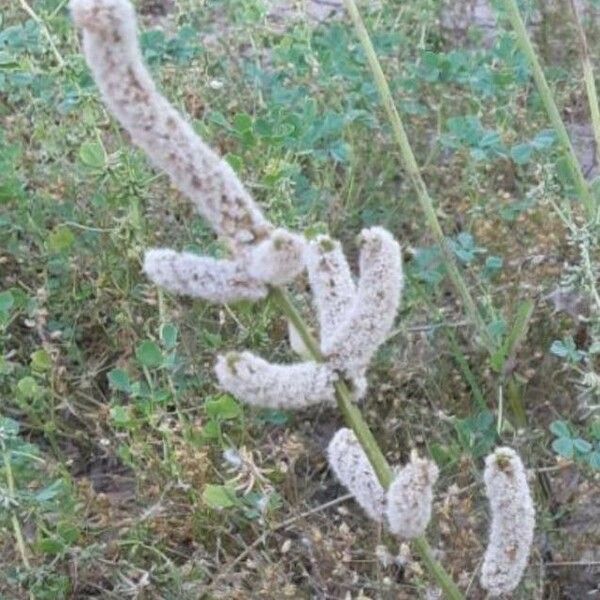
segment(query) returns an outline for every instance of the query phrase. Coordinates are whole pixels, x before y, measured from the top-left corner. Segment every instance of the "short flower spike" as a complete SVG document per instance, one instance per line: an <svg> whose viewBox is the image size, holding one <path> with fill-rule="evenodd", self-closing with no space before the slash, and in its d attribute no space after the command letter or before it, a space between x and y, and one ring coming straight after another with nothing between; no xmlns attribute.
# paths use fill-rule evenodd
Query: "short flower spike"
<svg viewBox="0 0 600 600"><path fill-rule="evenodd" d="M151 281L173 293L185 295L218 303L229 303L241 300L256 301L266 297L269 289L263 283L249 276L243 262L232 260L219 260L186 252L177 252L167 249L154 249L146 252L144 263L144 271Z"/></svg>
<svg viewBox="0 0 600 600"><path fill-rule="evenodd" d="M431 513L433 497L433 488L438 476L438 469L435 463L429 460L420 458L413 452L409 463L399 470L388 490L386 498L387 505L386 509L387 519L391 532L404 539L411 539L423 535L431 517Z"/></svg>
<svg viewBox="0 0 600 600"><path fill-rule="evenodd" d="M400 247L391 234L382 228L375 227L361 232L360 275L354 301L330 341L322 347L323 352L334 365L351 377L357 376L365 370L377 349L385 340L391 330L399 305L403 282L403 278Z"/></svg>
<svg viewBox="0 0 600 600"><path fill-rule="evenodd" d="M527 564L534 533L535 521L535 511L527 480L526 473L521 459L513 449L501 446L485 459L484 479L492 517L488 546L485 553L481 576L481 585L494 597L513 591L521 579Z"/></svg>
<svg viewBox="0 0 600 600"><path fill-rule="evenodd" d="M357 439L353 431L347 428L342 428L336 432L328 447L328 461L330 466L337 478L353 495L356 501L371 519L378 522L383 522L385 513L385 492L378 480L372 466Z"/></svg>
<svg viewBox="0 0 600 600"><path fill-rule="evenodd" d="M339 241L333 240L327 236L320 235L306 247L306 259L307 269L320 329L321 348L330 346L332 338L336 333L352 305L355 299L356 289L349 266Z"/></svg>
<svg viewBox="0 0 600 600"><path fill-rule="evenodd" d="M249 352L233 353L219 357L215 369L221 387L242 401L251 405L268 408L302 409L319 403L335 404L335 390L334 386L337 376L327 365L314 362L299 363L291 365L272 364Z"/></svg>

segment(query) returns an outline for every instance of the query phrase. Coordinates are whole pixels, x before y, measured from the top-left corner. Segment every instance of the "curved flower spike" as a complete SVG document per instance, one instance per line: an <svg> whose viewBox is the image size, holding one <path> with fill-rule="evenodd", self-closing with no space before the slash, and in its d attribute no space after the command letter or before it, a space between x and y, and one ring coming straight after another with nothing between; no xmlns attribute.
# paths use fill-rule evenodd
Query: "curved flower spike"
<svg viewBox="0 0 600 600"><path fill-rule="evenodd" d="M489 536L489 540L484 559L481 576L481 584L491 595L496 596L510 592L516 588L525 570L533 538L535 523L535 512L527 481L526 473L521 459L513 449L501 446L485 459L484 481L492 515L492 521Z"/></svg>
<svg viewBox="0 0 600 600"><path fill-rule="evenodd" d="M256 406L270 408L299 409L322 403L333 404L335 400L335 390L334 386L337 376L327 365L314 362L308 362L289 365L272 364L249 352L236 353L232 352L225 356L219 356L215 369L217 377L222 388L244 402Z"/></svg>
<svg viewBox="0 0 600 600"><path fill-rule="evenodd" d="M384 522L385 498L385 492L378 479L367 457L357 439L353 431L347 428L342 428L336 432L329 445L327 450L329 464L338 479L353 495L356 501L371 519L380 522Z"/></svg>
<svg viewBox="0 0 600 600"><path fill-rule="evenodd" d="M332 339L351 307L355 297L356 290L348 264L339 241L334 241L330 237L323 235L318 237L306 246L305 260L317 315L320 328L320 339L322 348L330 345Z"/></svg>
<svg viewBox="0 0 600 600"><path fill-rule="evenodd" d="M400 247L389 232L379 226L361 232L360 276L354 301L351 307L346 313L343 323L338 327L328 344L323 345L322 350L332 364L352 377L356 376L364 372L377 349L385 340L393 324L398 309L403 282L403 278Z"/></svg>
<svg viewBox="0 0 600 600"><path fill-rule="evenodd" d="M228 163L220 158L203 142L190 125L158 91L143 62L137 38L135 11L128 0L71 0L70 6L76 25L82 29L84 54L107 106L131 136L134 143L144 150L155 166L167 172L175 186L192 200L201 214L207 219L218 234L230 242L234 250L241 251L248 245L265 239L273 228L243 186Z"/></svg>
<svg viewBox="0 0 600 600"><path fill-rule="evenodd" d="M209 222L216 233L228 242L237 259L247 258L249 270L243 274L242 261L237 264L236 275L249 282L253 279L273 285L281 285L294 279L303 268L303 239L284 230L277 230L272 240L273 227L243 186L230 166L209 148L177 110L160 94L143 62L138 42L135 12L129 0L71 0L70 5L74 20L83 33L83 47L87 61L107 106L131 136L132 140L148 155L154 165L167 173L176 187L191 199L202 216ZM211 289L201 290L198 283L179 283L171 289L209 299L216 298ZM174 273L164 277L171 283L180 278ZM235 296L237 291L225 290L224 297ZM264 297L253 292L248 297Z"/></svg>
<svg viewBox="0 0 600 600"><path fill-rule="evenodd" d="M167 249L153 249L146 252L144 260L144 271L151 281L173 293L181 294L218 303L229 303L241 300L256 301L267 296L268 288L264 284L248 275L244 264L234 260L221 260L185 252L177 252Z"/></svg>
<svg viewBox="0 0 600 600"><path fill-rule="evenodd" d="M386 512L389 525L391 532L405 539L410 539L422 536L430 520L433 496L433 488L438 476L438 469L435 463L426 459L420 459L414 451L411 455L410 462L399 470L388 490Z"/></svg>

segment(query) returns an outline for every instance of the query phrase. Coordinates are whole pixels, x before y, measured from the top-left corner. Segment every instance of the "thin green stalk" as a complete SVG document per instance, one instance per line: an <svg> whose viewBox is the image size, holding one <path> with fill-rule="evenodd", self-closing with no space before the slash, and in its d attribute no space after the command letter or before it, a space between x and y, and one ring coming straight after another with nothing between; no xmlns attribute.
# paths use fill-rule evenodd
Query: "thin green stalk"
<svg viewBox="0 0 600 600"><path fill-rule="evenodd" d="M442 251L444 262L449 275L464 304L465 311L477 328L481 337L491 354L495 348L495 343L467 286L459 270L452 250L444 234L436 214L432 201L422 177L403 124L394 102L390 89L369 35L354 0L343 0L354 24L357 34L365 53L377 87L381 100L391 124L395 140L399 147L405 169L414 188L429 227L435 239Z"/></svg>
<svg viewBox="0 0 600 600"><path fill-rule="evenodd" d="M26 0L18 0L22 8L40 27L49 44L51 50L55 57L57 63L60 69L65 68L65 62L52 38L52 36L48 28L43 20L31 7Z"/></svg>
<svg viewBox="0 0 600 600"><path fill-rule="evenodd" d="M392 471L376 440L356 405L352 401L350 391L345 382L341 381L336 384L336 398L338 407L343 416L346 423L353 431L366 454L382 486L386 489L391 484L393 476ZM293 304L288 294L280 288L271 288L270 297L290 321L300 336L314 360L321 362L324 358L314 337ZM444 597L453 600L465 600L458 588L449 575L434 557L433 552L424 536L413 540L414 547L418 552L431 576L444 593Z"/></svg>
<svg viewBox="0 0 600 600"><path fill-rule="evenodd" d="M557 134L566 156L577 194L583 204L589 220L592 222L596 220L597 207L589 189L568 134L541 66L521 16L516 0L502 0L512 26L515 31L520 48L527 58L532 68L533 77L551 123Z"/></svg>
<svg viewBox="0 0 600 600"><path fill-rule="evenodd" d="M11 522L18 550L24 567L29 570L31 568L21 527L14 506L11 506ZM3 456L3 460L8 488L8 494L11 501L16 503L16 488L10 459L9 452L4 442L0 440ZM29 596L30 600L35 600L33 593L29 591Z"/></svg>
<svg viewBox="0 0 600 600"><path fill-rule="evenodd" d="M600 107L598 101L598 97L590 54L584 28L580 18L579 12L574 0L570 0L579 40L579 47L584 78L589 106L592 125L596 146L597 152L600 152Z"/></svg>

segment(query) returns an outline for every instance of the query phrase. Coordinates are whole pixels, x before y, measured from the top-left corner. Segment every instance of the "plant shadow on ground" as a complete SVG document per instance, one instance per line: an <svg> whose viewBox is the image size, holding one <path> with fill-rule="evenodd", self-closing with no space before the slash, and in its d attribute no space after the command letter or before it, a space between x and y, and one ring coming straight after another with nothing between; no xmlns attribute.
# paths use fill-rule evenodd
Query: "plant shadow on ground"
<svg viewBox="0 0 600 600"><path fill-rule="evenodd" d="M2 527L0 593L6 598L298 598L419 598L431 593L425 573L407 549L367 522L329 474L323 450L341 423L339 415L321 408L308 415L250 411L216 389L211 369L217 352L246 347L271 359L290 360L286 324L269 304L218 308L163 295L144 280L140 266L144 248L165 245L219 255L224 251L192 210L147 163L103 109L79 50L63 1L41 0L32 4L42 25L14 5L0 16L0 389L4 398L0 434L17 486L14 496L5 491L6 462L2 471ZM408 181L404 177L360 49L341 13L321 21L296 19L257 0L211 3L145 1L140 2L143 53L163 89L193 120L198 131L228 159L275 222L303 230L327 230L342 240L356 267L354 237L363 225L382 224L403 242L408 283L396 330L371 369L365 413L392 464L405 461L412 446L432 455L443 470L430 535L442 561L472 598L483 598L476 581L488 521L480 478L482 456L497 442L498 375L489 368L446 278ZM552 293L579 260L578 250L547 202L562 204L568 186L556 144L513 37L500 26L491 32L475 23L455 35L442 2L382 2L367 18L443 225L471 288L484 306L493 331L503 336L523 299L536 303L526 335L504 368L517 382L527 412L528 428L517 432L505 424L500 439L517 446L535 475L539 516L534 553L516 598L581 598L597 590L600 533L598 508L600 427L596 413L600 383L575 376L598 368L598 317L581 294ZM585 91L578 77L573 33L555 3L542 2L533 17L534 30L570 130L587 131ZM310 320L306 281L292 289L298 304ZM15 541L14 515L23 533L25 557ZM593 268L600 264L596 243Z"/></svg>

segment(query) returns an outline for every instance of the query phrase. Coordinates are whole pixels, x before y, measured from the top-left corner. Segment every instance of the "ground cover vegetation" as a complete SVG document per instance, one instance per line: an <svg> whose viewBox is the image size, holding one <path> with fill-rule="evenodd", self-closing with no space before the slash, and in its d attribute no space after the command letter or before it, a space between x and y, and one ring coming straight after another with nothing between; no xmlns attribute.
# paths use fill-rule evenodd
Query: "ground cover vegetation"
<svg viewBox="0 0 600 600"><path fill-rule="evenodd" d="M596 589L598 578L598 495L600 471L598 237L595 155L586 156L586 139L595 137L580 57L595 65L594 4L573 6L565 2L521 6L587 180L579 180L532 75L531 62L515 33L508 1L494 7L499 20L491 39L475 23L459 35L444 26L449 8L438 2L385 2L363 14L446 239L442 249L424 214L422 197L380 103L380 88L350 20L340 11L321 22L284 17L265 2L141 2L142 51L155 79L208 143L224 155L275 225L340 239L354 269L357 263L355 236L363 228L381 224L403 243L406 284L396 328L371 365L362 411L391 464L406 463L413 448L436 461L439 473L428 537L436 555L467 597L485 597L477 581L489 520L483 482L483 458L498 444L516 447L530 473L538 524L528 570L514 597L580 598ZM217 306L170 296L154 286L141 274L144 249L162 245L222 258L224 250L202 219L148 163L104 109L85 62L64 1L48 0L3 6L0 27L0 329L2 560L1 593L8 598L67 598L428 597L436 588L418 555L367 520L329 471L324 450L344 421L330 406L299 413L248 408L218 388L212 369L217 354L248 349L275 362L292 362L287 325L277 301ZM290 288L294 303L311 323L309 282L298 281ZM447 252L458 266L448 274Z"/></svg>

